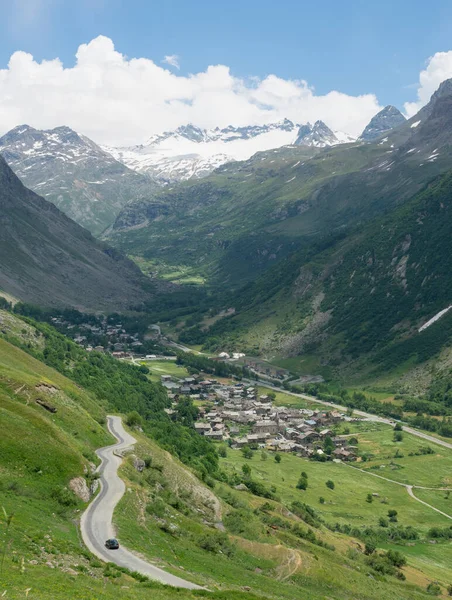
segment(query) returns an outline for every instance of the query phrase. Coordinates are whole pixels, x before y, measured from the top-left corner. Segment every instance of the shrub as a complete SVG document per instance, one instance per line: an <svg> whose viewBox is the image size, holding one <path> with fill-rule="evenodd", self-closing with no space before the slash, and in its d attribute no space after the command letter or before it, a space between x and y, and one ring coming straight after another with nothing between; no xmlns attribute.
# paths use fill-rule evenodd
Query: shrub
<svg viewBox="0 0 452 600"><path fill-rule="evenodd" d="M276 453L274 458L275 462L279 464L280 463L282 459L281 460L281 455L278 453Z"/></svg>
<svg viewBox="0 0 452 600"><path fill-rule="evenodd" d="M242 467L242 471L245 477L248 478L250 477L251 473L251 467L247 464L243 464Z"/></svg>
<svg viewBox="0 0 452 600"><path fill-rule="evenodd" d="M157 497L151 502L146 506L146 511L147 513L159 518L163 518L166 513L166 508L165 504L161 498Z"/></svg>
<svg viewBox="0 0 452 600"><path fill-rule="evenodd" d="M366 502L368 503L372 503L373 501L373 497L371 493L368 493L366 498Z"/></svg>
<svg viewBox="0 0 452 600"><path fill-rule="evenodd" d="M428 532L428 536L431 538L436 539L452 539L452 526L450 527L443 528L435 527L431 528Z"/></svg>
<svg viewBox="0 0 452 600"><path fill-rule="evenodd" d="M327 487L332 490L336 489L335 488L335 485L333 481L332 480L328 480L327 482L326 480L326 487Z"/></svg>
<svg viewBox="0 0 452 600"><path fill-rule="evenodd" d="M221 553L229 557L233 555L235 551L235 547L231 544L227 535L223 533L210 533L201 537L198 543L199 547L205 550L216 554Z"/></svg>
<svg viewBox="0 0 452 600"><path fill-rule="evenodd" d="M218 449L218 455L223 458L226 458L227 456L227 447L224 445L220 445Z"/></svg>
<svg viewBox="0 0 452 600"><path fill-rule="evenodd" d="M296 488L302 490L306 490L308 486L308 482L307 478L302 475L299 479L296 485Z"/></svg>
<svg viewBox="0 0 452 600"><path fill-rule="evenodd" d="M428 594L435 596L439 596L441 593L441 589L440 585L436 582L432 582L428 584L426 589Z"/></svg>
<svg viewBox="0 0 452 600"><path fill-rule="evenodd" d="M64 487L60 487L62 488L57 488L52 491L51 496L56 501L62 506L67 507L71 507L76 506L77 502L75 495L71 491Z"/></svg>
<svg viewBox="0 0 452 600"><path fill-rule="evenodd" d="M296 501L291 504L291 509L294 514L300 518L309 525L315 527L319 527L321 523L321 519L314 509L310 506L304 503Z"/></svg>
<svg viewBox="0 0 452 600"><path fill-rule="evenodd" d="M226 515L224 519L224 524L227 529L232 533L236 535L248 534L249 537L253 532L255 526L251 523L250 525L250 515L249 511L245 510L241 510L232 512Z"/></svg>
<svg viewBox="0 0 452 600"><path fill-rule="evenodd" d="M270 490L265 487L262 483L250 479L246 481L247 488L255 495L269 499L276 500L278 499L275 493L276 489L272 486Z"/></svg>
<svg viewBox="0 0 452 600"><path fill-rule="evenodd" d="M326 503L325 502L325 498L324 497L320 497L319 499L319 503L322 504Z"/></svg>
<svg viewBox="0 0 452 600"><path fill-rule="evenodd" d="M253 457L253 453L252 449L248 446L244 446L241 451L244 458L246 459L250 459Z"/></svg>
<svg viewBox="0 0 452 600"><path fill-rule="evenodd" d="M126 424L130 427L142 427L144 423L143 419L137 411L132 411L127 415L126 420Z"/></svg>
<svg viewBox="0 0 452 600"><path fill-rule="evenodd" d="M394 550L389 550L385 555L388 560L396 567L400 568L406 565L407 563L405 556L398 551Z"/></svg>
<svg viewBox="0 0 452 600"><path fill-rule="evenodd" d="M365 543L365 548L364 552L366 555L370 555L374 553L376 549L376 545L373 541L369 541Z"/></svg>
<svg viewBox="0 0 452 600"><path fill-rule="evenodd" d="M397 511L393 509L389 509L388 512L389 521L395 523L393 522L397 522Z"/></svg>

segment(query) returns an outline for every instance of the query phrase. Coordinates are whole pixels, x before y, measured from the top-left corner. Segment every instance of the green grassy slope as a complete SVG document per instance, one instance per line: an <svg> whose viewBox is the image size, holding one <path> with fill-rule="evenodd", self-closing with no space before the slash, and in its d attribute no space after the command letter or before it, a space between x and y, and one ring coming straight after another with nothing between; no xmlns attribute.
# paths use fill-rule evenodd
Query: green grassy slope
<svg viewBox="0 0 452 600"><path fill-rule="evenodd" d="M420 573L413 560L403 571L408 580L400 582L392 575L381 576L368 565L363 554L356 551L356 540L318 525L310 526L288 510L294 492L290 489L296 472L305 463L292 457L284 457L281 471L270 474L279 496L270 501L270 509L264 498L234 490L226 476L222 483L205 480L215 486L213 491L197 478L194 473L143 433L132 431L139 441L133 454L143 459L150 458L147 468L140 474L135 468L132 454L126 459L121 471L129 489L122 501L116 516L120 538L132 548L172 571L209 586L212 592L175 592L150 582L139 582L130 575L101 564L84 549L78 534L77 523L85 504L69 490L69 481L74 477L83 477L91 483L91 463L95 461L94 450L112 440L104 428L105 410L110 402L108 390L100 401L97 391L86 392L82 387L4 339L0 339L0 413L2 428L0 439L0 504L5 510L0 517L0 548L5 550L5 559L0 578L0 590L12 598L28 597L41 600L49 597L62 600L70 595L82 600L151 597L162 600L176 596L185 599L211 595L220 599L241 598L321 599L326 597L362 600L422 598L426 595L415 584L425 587L431 576ZM44 334L10 315L3 315L3 331L38 354L55 341L46 329ZM57 409L54 414L37 403L38 399ZM411 509L405 513L408 520L419 518ZM251 465L260 479L262 471L253 461ZM313 481L317 465L308 465ZM226 531L213 526L220 518ZM287 483L279 481L287 466ZM235 455L230 453L224 465L229 465ZM269 459L264 468L271 470L273 461ZM319 480L329 474L319 471ZM77 355L72 355L73 365L77 364ZM6 519L13 517L8 529Z"/></svg>
<svg viewBox="0 0 452 600"><path fill-rule="evenodd" d="M140 440L135 453L141 457L152 456L151 466L140 474L133 468L133 456L123 465L121 473L131 491L121 501L118 517L119 534L128 545L179 576L186 576L212 590L228 588L238 590L245 584L257 595L285 599L324 598L397 598L423 596L412 584L426 586L430 576L420 573L411 563L405 570L408 581L401 585L392 578L377 578L373 586L368 586L368 576L360 555L354 549L360 544L356 540L322 527L312 529L316 543L291 533L291 529L299 527L306 532L306 524L287 509L293 500L305 500L300 491L293 489L300 469L308 469L311 477L323 482L322 478L329 475L321 470L325 465L309 464L295 457L284 456L282 465L278 467L271 457L262 463L257 452L252 461L244 461L241 453L230 450L223 464L227 472L236 468L241 472L241 465L245 462L252 467L253 477L276 486L281 499L269 502L246 492L238 492L226 483L216 483L214 494L191 477L181 465L143 436L133 432ZM412 511L405 511L407 520L415 522L429 513L413 507ZM228 538L212 526L220 513ZM349 481L344 483L344 504L348 500L353 477L351 472ZM318 505L318 490L313 490L309 497L310 504ZM401 497L393 506L404 507L405 496L391 493L391 497ZM359 523L374 521L366 510ZM443 523L433 517L431 524ZM363 492L370 488L363 483Z"/></svg>
<svg viewBox="0 0 452 600"><path fill-rule="evenodd" d="M69 482L76 477L84 477L88 485L94 480L90 473L96 460L94 450L115 441L105 430L105 408L95 396L17 347L0 338L0 418L1 426L0 449L0 554L5 554L0 574L0 593L12 598L29 598L42 600L50 598L65 600L69 594L81 600L137 599L152 596L158 600L173 598L175 592L152 582L141 583L113 567L107 567L89 554L82 544L78 530L78 518L86 506L69 488ZM11 316L7 323L3 314L4 331L26 340L33 329ZM52 413L38 404L38 399L58 410ZM182 598L197 597L188 592L181 592L177 595ZM237 597L252 600L253 594L241 593ZM35 335L38 345L43 341ZM7 521L11 517L11 524L7 528ZM226 598L221 593L217 598ZM227 598L236 596L233 592Z"/></svg>
<svg viewBox="0 0 452 600"><path fill-rule="evenodd" d="M271 358L301 356L294 370L303 372L303 361L308 368L307 373L338 377L339 369L346 378L354 378L359 373L362 380L369 380L397 369L411 368L432 358L451 343L451 314L419 334L419 327L438 312L449 306L452 292L450 238L450 223L452 174L448 172L435 180L422 191L396 210L313 255L302 252L296 253L235 295L236 314L215 324L204 336L205 340L221 340L220 346L233 349L244 348L251 354L263 353ZM311 360L312 355L320 357L321 363Z"/></svg>

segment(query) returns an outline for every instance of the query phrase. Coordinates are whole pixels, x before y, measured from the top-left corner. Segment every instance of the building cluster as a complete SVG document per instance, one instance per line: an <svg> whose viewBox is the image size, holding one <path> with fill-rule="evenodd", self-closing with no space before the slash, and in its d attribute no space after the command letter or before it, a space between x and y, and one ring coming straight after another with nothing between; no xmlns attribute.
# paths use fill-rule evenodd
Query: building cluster
<svg viewBox="0 0 452 600"><path fill-rule="evenodd" d="M68 321L61 317L51 317L52 324L65 334L71 338L80 346L89 352L95 351L108 353L117 358L157 358L156 354L146 354L144 346L139 333L132 333L128 332L121 323L112 323L108 321L106 317L96 319L95 323L84 322L75 324Z"/></svg>
<svg viewBox="0 0 452 600"><path fill-rule="evenodd" d="M199 434L216 441L226 441L234 448L242 448L246 446L278 452L292 452L305 457L318 458L325 454L325 443L328 438L332 458L348 461L356 459L356 448L348 445L347 436L335 436L333 430L336 425L351 418L337 411L328 411L290 408L281 406L274 406L272 395L259 395L256 387L244 383L222 384L215 380L206 379L200 375L189 377L176 383L170 375L163 375L162 382L170 393L170 397L176 402L183 396L188 396L195 400L205 400L213 403L210 408L200 408L198 421L193 425Z"/></svg>
<svg viewBox="0 0 452 600"><path fill-rule="evenodd" d="M138 333L131 334L126 331L121 323L110 324L106 318L99 320L94 324L83 322L76 325L70 323L59 317L53 317L51 320L54 325L66 330L76 343L82 346L88 351L108 352L118 358L129 356L131 352L136 352L142 345Z"/></svg>

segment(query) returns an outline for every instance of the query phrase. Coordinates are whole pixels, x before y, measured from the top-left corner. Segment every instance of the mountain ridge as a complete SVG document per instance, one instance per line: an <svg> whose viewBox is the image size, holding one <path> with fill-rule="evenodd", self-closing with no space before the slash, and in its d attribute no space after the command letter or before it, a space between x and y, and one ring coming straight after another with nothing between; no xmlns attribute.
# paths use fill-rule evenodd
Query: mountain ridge
<svg viewBox="0 0 452 600"><path fill-rule="evenodd" d="M151 193L155 186L149 177L141 175L129 169L106 152L86 136L79 134L67 126L62 126L47 130L39 130L27 125L19 125L0 138L0 152L15 172L27 186L53 203L69 216L95 234L99 234L114 221L115 217L126 203Z"/></svg>
<svg viewBox="0 0 452 600"><path fill-rule="evenodd" d="M405 117L397 108L391 105L388 105L373 117L358 139L364 141L374 141L382 137L386 133L405 122Z"/></svg>
<svg viewBox="0 0 452 600"><path fill-rule="evenodd" d="M25 187L9 167L4 159L0 156L0 251L2 258L0 265L0 290L20 300L44 306L68 306L80 309L95 310L108 309L112 311L129 308L150 298L150 292L145 290L147 281L136 266L116 250L97 240L86 230L73 221L52 204Z"/></svg>
<svg viewBox="0 0 452 600"><path fill-rule="evenodd" d="M105 150L129 167L141 173L148 173L164 185L205 177L218 168L228 163L248 159L257 152L279 148L283 146L301 144L320 148L355 141L353 137L341 132L334 132L321 121L312 124L298 125L287 119L271 124L239 127L229 126L223 129L217 128L209 130L200 128L191 124L153 136L144 143L136 146L114 148L105 146Z"/></svg>

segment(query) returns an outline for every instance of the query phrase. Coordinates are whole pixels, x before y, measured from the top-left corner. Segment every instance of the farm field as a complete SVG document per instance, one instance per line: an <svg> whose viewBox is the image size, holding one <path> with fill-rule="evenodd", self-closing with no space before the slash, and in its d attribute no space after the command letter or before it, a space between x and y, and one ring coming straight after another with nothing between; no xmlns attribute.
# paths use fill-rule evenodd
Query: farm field
<svg viewBox="0 0 452 600"><path fill-rule="evenodd" d="M376 423L364 422L346 424L352 435L358 438L359 453L372 451L374 457L371 461L350 463L319 462L297 457L290 454L282 454L280 464L276 462L272 453L267 453L264 461L261 450L256 450L251 459L244 459L242 451L229 449L226 458L222 458L222 466L227 473L240 473L244 464L251 468L251 476L265 485L270 486L286 505L298 501L312 506L325 522L331 525L346 524L363 529L371 526L377 533L382 530L379 519L388 520L388 510L397 510L397 526L415 528L419 533L421 539L415 542L381 543L381 548L397 548L410 556L410 564L434 578L446 581L452 577L452 543L447 541L431 543L428 539L431 528L446 528L452 525L451 520L419 502L408 495L405 484L432 487L445 486L450 482L452 451L431 444L434 454L408 456L419 451L423 441L405 433L402 442L392 442L393 432L391 427ZM452 516L452 499L447 497L445 491L415 489L414 493L419 499ZM295 488L302 472L308 475L308 486L305 491ZM334 489L327 488L326 481L334 481ZM397 450L402 457L393 459ZM394 483L375 476L390 478ZM370 493L373 501L367 500Z"/></svg>
<svg viewBox="0 0 452 600"><path fill-rule="evenodd" d="M179 379L184 378L189 376L187 369L181 365L177 365L174 361L166 360L159 361L157 360L153 360L151 361L143 361L143 363L149 368L151 379L155 381L160 381L162 375L170 375Z"/></svg>

